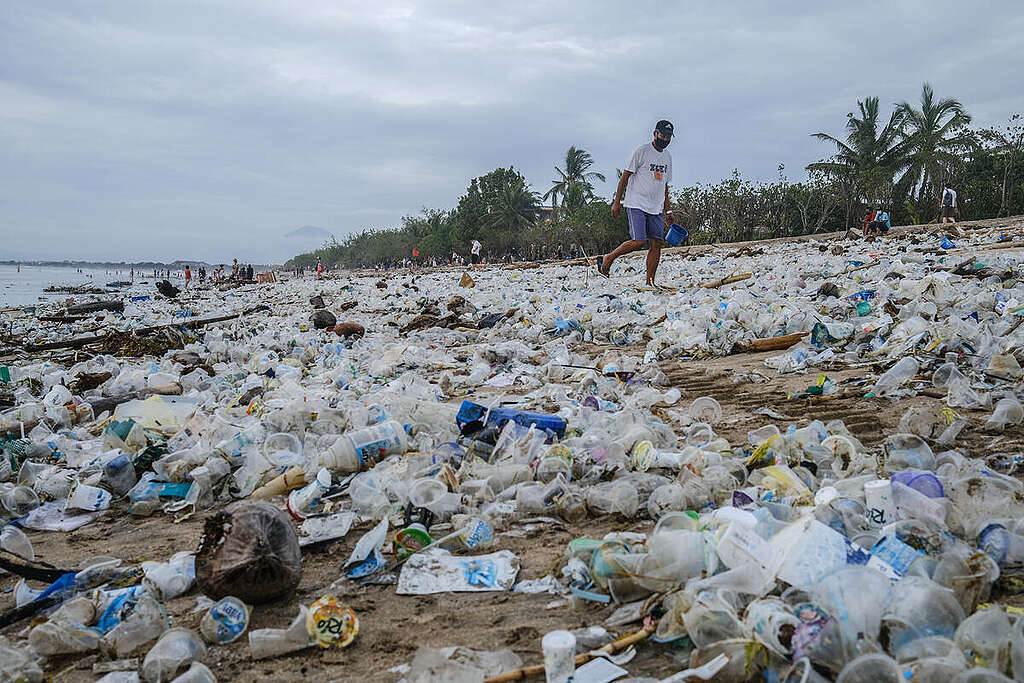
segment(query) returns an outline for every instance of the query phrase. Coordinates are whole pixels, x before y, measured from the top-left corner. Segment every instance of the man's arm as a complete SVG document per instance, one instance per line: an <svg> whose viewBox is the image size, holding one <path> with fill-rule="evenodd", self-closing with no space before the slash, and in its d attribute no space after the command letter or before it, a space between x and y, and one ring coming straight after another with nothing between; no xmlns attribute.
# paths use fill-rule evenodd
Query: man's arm
<svg viewBox="0 0 1024 683"><path fill-rule="evenodd" d="M611 209L612 216L615 218L619 217L621 210L621 200L627 186L629 178L632 174L632 172L628 170L624 170L621 175L612 204Z"/></svg>
<svg viewBox="0 0 1024 683"><path fill-rule="evenodd" d="M669 187L667 182L665 188L664 213L664 218L666 225L671 225L674 221L674 216L671 210L671 204L669 194Z"/></svg>

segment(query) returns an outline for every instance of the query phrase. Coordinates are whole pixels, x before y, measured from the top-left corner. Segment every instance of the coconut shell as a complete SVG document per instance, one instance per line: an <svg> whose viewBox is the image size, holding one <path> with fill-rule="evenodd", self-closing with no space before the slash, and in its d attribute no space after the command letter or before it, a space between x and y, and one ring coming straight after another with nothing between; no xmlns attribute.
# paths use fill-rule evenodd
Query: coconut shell
<svg viewBox="0 0 1024 683"><path fill-rule="evenodd" d="M365 333L365 328L360 324L355 322L345 321L337 324L333 329L336 334L346 338L355 336L356 337L362 337Z"/></svg>
<svg viewBox="0 0 1024 683"><path fill-rule="evenodd" d="M252 605L269 602L292 592L300 582L302 571L301 553L297 535L289 520L279 509L264 501L238 501L218 513L207 518L196 556L195 565L198 587L204 594L215 599L232 595Z"/></svg>

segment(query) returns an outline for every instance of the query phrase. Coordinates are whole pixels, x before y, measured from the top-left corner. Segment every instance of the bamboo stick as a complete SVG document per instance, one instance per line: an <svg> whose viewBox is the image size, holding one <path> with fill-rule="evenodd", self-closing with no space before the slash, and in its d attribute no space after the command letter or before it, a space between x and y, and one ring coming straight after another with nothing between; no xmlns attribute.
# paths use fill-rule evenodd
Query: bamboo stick
<svg viewBox="0 0 1024 683"><path fill-rule="evenodd" d="M752 277L752 272L748 272L729 276L716 281L701 284L701 288L716 288L725 285L730 284L748 279Z"/></svg>
<svg viewBox="0 0 1024 683"><path fill-rule="evenodd" d="M622 637L600 648L597 652L612 654L646 639L655 632L656 628L652 626ZM522 668L483 679L485 683L505 683L522 679L531 676L545 674L545 666L541 664ZM595 656L588 652L580 654L575 657L575 663L577 667L589 661Z"/></svg>

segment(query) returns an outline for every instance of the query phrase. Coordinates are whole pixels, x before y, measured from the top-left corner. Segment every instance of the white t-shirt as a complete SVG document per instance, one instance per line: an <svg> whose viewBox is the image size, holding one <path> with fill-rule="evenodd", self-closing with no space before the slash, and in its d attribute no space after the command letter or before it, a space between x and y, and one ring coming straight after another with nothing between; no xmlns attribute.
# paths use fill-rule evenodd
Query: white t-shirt
<svg viewBox="0 0 1024 683"><path fill-rule="evenodd" d="M474 239L472 243L471 253L475 255L479 255L482 247L481 243Z"/></svg>
<svg viewBox="0 0 1024 683"><path fill-rule="evenodd" d="M957 204L956 199L956 191L950 188L945 188L943 193L942 202L943 206L947 205L945 200L947 192L950 195L951 199L949 206L956 208Z"/></svg>
<svg viewBox="0 0 1024 683"><path fill-rule="evenodd" d="M625 170L631 172L622 202L624 207L640 209L650 214L659 214L664 211L666 184L672 180L672 160L669 152L656 150L652 143L648 142L637 148L627 163Z"/></svg>

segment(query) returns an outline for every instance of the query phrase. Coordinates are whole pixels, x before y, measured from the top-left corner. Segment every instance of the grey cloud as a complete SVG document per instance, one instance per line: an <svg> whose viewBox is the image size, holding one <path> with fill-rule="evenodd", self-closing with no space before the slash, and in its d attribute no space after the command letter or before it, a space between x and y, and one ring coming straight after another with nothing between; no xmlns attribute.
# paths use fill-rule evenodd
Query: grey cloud
<svg viewBox="0 0 1024 683"><path fill-rule="evenodd" d="M662 116L675 120L678 134L673 147L677 183L719 180L735 167L755 178L773 178L782 162L791 178L828 151L808 136L819 129L839 133L858 98L877 94L887 105L917 96L922 80L965 102L981 124L992 124L1021 109L1022 71L1015 66L1024 16L1014 0L976 5L912 2L808 6L804 3L721 3L704 7L651 2L363 3L314 0L296 3L207 1L190 3L11 2L0 17L0 223L5 234L34 236L8 249L22 257L177 258L285 260L280 235L310 223L342 235L366 227L390 225L423 207L451 207L471 177L513 163L543 192L569 144L587 148L609 179Z"/></svg>

